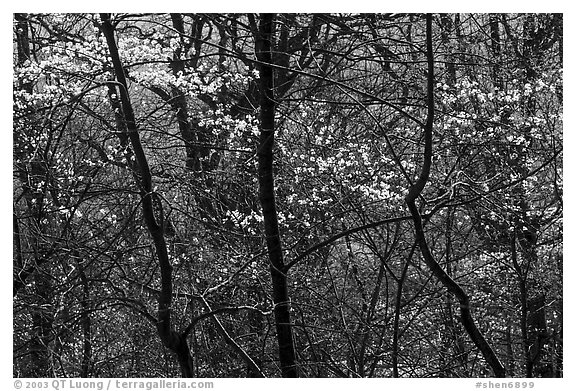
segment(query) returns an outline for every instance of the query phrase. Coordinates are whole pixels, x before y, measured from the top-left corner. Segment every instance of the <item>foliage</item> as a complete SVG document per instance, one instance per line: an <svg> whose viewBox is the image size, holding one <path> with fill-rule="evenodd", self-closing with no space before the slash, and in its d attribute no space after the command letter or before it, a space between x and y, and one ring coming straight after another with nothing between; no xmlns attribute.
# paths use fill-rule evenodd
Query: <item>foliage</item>
<svg viewBox="0 0 576 391"><path fill-rule="evenodd" d="M264 80L266 67L273 69L274 103L273 194L290 304L289 314L298 375L308 377L480 377L495 373L461 322L458 299L430 269L405 200L426 162L424 128L433 98L431 173L416 201L430 256L469 297L472 316L509 376L562 377L562 16L543 14L432 14L432 30L427 30L423 14L275 14L270 64L262 60L260 14L115 14L110 19L127 84L124 92L103 27L105 17L95 14L15 14L14 19L13 140L14 280L14 376L159 377L183 375L181 355L159 335L159 302L167 278L162 272L158 243L146 219L145 201L150 200L171 264L171 330L182 337L191 357L194 377L280 376L285 369L279 359L274 279L266 247L264 197L259 191ZM132 137L137 132L150 171L152 191L142 193L143 167ZM129 98L136 120L135 129L130 128L125 98ZM432 33L433 53L426 49L426 32ZM433 54L434 74L426 67ZM433 95L426 93L427 81L432 83Z"/></svg>

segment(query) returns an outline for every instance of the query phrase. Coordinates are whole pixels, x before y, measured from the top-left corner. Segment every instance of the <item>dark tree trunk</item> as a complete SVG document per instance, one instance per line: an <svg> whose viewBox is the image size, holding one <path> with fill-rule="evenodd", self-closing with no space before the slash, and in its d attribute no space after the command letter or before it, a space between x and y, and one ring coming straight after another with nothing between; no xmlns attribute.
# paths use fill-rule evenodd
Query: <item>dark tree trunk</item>
<svg viewBox="0 0 576 391"><path fill-rule="evenodd" d="M426 14L426 34L428 67L427 80L427 118L424 130L425 147L424 152L424 159L418 180L411 186L405 199L413 219L415 230L415 236L425 262L435 276L458 300L460 304L460 318L463 325L475 345L479 349L497 377L505 377L505 370L492 348L476 325L472 317L469 297L464 291L441 267L436 261L427 243L423 227L422 217L416 204L416 200L420 195L425 187L430 175L432 160L432 149L434 114L434 99L433 95L434 83L434 61L432 39L432 15Z"/></svg>
<svg viewBox="0 0 576 391"><path fill-rule="evenodd" d="M119 89L122 111L126 126L127 137L130 142L135 160L136 177L141 197L142 211L147 229L152 238L160 269L161 279L161 288L158 300L158 309L157 330L164 345L176 354L183 377L194 377L192 358L185 336L172 330L171 319L172 295L172 266L171 266L164 234L163 214L161 200L155 193L152 186L152 178L148 162L141 143L133 109L128 92L127 82L114 36L114 27L111 22L109 14L101 14L103 32L107 42L117 81L120 85Z"/></svg>
<svg viewBox="0 0 576 391"><path fill-rule="evenodd" d="M17 60L19 65L23 65L26 61L30 59L31 53L30 51L28 23L27 14L17 13L13 15L16 21L16 26L15 32L16 38ZM23 83L21 86L22 89L29 93L33 92L31 83Z"/></svg>
<svg viewBox="0 0 576 391"><path fill-rule="evenodd" d="M20 274L24 267L24 262L22 252L22 246L20 229L20 225L16 213L13 213L13 241L14 261L15 263L13 269L13 296L16 296L19 288L24 285L24 281L21 278Z"/></svg>
<svg viewBox="0 0 576 391"><path fill-rule="evenodd" d="M290 301L288 293L287 280L281 242L275 198L273 166L273 156L275 121L274 74L272 63L272 47L274 15L270 14L262 14L256 37L256 52L257 58L260 62L260 87L261 91L260 100L260 142L258 150L258 162L259 196L262 209L273 290L274 310L278 344L280 365L283 377L298 377L298 371L295 361L295 352L290 315Z"/></svg>
<svg viewBox="0 0 576 391"><path fill-rule="evenodd" d="M53 377L50 353L50 343L53 338L53 328L54 316L52 306L52 295L53 287L51 283L51 278L45 274L42 270L37 270L34 276L35 293L39 301L33 310L31 310L32 324L32 336L30 349L31 353L31 371L26 377Z"/></svg>
<svg viewBox="0 0 576 391"><path fill-rule="evenodd" d="M26 285L28 276L33 275L33 290L39 301L36 306L31 307L30 312L32 320L32 325L30 346L31 354L31 368L28 377L49 377L53 375L50 357L49 345L53 338L53 326L54 316L52 305L53 288L51 277L42 270L41 265L50 259L50 251L42 251L43 241L40 237L32 237L32 250L35 256L30 260L24 259L22 246L25 235L21 230L18 216L13 214L13 237L15 254L13 268L13 297ZM40 193L36 189L36 183L47 177L46 168L40 158L35 158L30 163L30 167L19 167L20 175L23 186L25 199L29 210L31 224L41 233L45 234L42 222L43 217L42 200L45 188ZM14 13L17 57L17 65L23 65L31 58L28 14ZM22 83L19 87L28 93L33 93L33 86L30 82ZM14 145L21 145L25 143L21 138L20 134L14 133ZM31 126L29 132L37 131L37 126ZM15 149L15 156L19 156L22 151Z"/></svg>
<svg viewBox="0 0 576 391"><path fill-rule="evenodd" d="M512 335L512 325L508 323L506 330L506 342L508 369L507 367L508 377L515 377L515 364L513 344Z"/></svg>
<svg viewBox="0 0 576 391"><path fill-rule="evenodd" d="M81 320L83 335L83 347L81 365L80 377L85 378L90 377L92 362L92 331L90 313L92 308L90 296L90 288L88 279L81 259L77 258L82 288L82 298L80 303L82 309Z"/></svg>
<svg viewBox="0 0 576 391"><path fill-rule="evenodd" d="M518 256L516 248L516 236L512 234L511 243L511 247L512 263L517 275L520 295L519 294L520 307L520 326L525 362L525 376L529 378L533 377L533 363L530 356L530 344L528 336L528 324L527 326L528 308L527 293L526 280L522 269L518 260Z"/></svg>

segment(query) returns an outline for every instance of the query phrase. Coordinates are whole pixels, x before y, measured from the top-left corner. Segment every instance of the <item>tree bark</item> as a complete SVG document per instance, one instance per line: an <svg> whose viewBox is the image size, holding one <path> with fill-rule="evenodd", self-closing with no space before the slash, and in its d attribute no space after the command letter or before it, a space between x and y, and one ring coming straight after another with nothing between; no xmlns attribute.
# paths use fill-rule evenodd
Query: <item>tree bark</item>
<svg viewBox="0 0 576 391"><path fill-rule="evenodd" d="M126 126L127 135L131 145L135 160L136 175L141 199L142 211L148 231L152 238L159 265L161 277L161 288L158 300L158 317L157 328L159 336L166 347L175 353L180 366L183 377L194 377L193 360L186 339L182 334L172 330L171 321L172 291L172 269L164 236L163 217L161 201L152 189L152 177L148 163L140 138L131 101L128 92L128 87L123 66L119 54L114 35L115 28L110 19L110 14L100 14L102 21L102 30L107 42L117 81L120 86L119 90L122 110ZM155 208L159 212L155 215Z"/></svg>
<svg viewBox="0 0 576 391"><path fill-rule="evenodd" d="M258 167L259 195L264 221L264 225L273 291L274 311L281 371L283 377L298 377L298 371L295 361L295 352L290 315L290 301L288 293L287 282L275 200L273 165L273 154L275 123L274 74L272 65L272 47L274 14L262 14L256 36L256 55L260 63L260 139L258 151Z"/></svg>
<svg viewBox="0 0 576 391"><path fill-rule="evenodd" d="M82 287L82 297L80 301L82 311L81 316L81 320L83 335L83 342L81 366L80 377L85 378L91 377L90 375L92 364L92 330L90 314L92 308L90 294L90 288L89 281L86 274L83 263L76 252L75 257L77 258L80 278Z"/></svg>

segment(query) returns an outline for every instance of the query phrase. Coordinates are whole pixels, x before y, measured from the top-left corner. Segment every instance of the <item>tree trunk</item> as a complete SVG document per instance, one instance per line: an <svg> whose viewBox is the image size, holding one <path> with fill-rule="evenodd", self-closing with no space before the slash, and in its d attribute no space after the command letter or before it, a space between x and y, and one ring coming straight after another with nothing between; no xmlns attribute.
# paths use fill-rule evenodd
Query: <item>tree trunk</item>
<svg viewBox="0 0 576 391"><path fill-rule="evenodd" d="M117 80L120 85L119 89L122 111L125 120L127 136L131 145L135 160L136 177L141 197L142 210L146 226L152 238L160 269L161 279L161 288L158 300L158 315L157 330L164 345L176 354L183 377L194 377L192 358L186 339L183 335L172 330L171 321L172 297L172 266L171 266L164 234L164 230L162 206L160 197L153 191L151 174L147 159L141 143L133 109L128 92L127 82L114 36L114 27L111 22L109 14L101 14L102 24L102 30L105 35Z"/></svg>
<svg viewBox="0 0 576 391"><path fill-rule="evenodd" d="M81 320L83 335L83 344L81 366L80 377L85 378L90 377L92 362L92 331L90 313L92 309L90 294L90 290L89 281L86 275L82 261L76 253L82 289L82 297L80 302L82 310L81 316Z"/></svg>
<svg viewBox="0 0 576 391"><path fill-rule="evenodd" d="M274 311L281 371L283 377L298 377L298 370L295 363L295 352L290 315L290 300L288 295L287 280L279 228L275 197L273 167L273 154L275 125L274 72L272 66L272 47L274 15L270 14L262 14L256 37L256 53L260 69L260 141L258 151L258 164L259 196L263 214L266 239L273 290Z"/></svg>
<svg viewBox="0 0 576 391"><path fill-rule="evenodd" d="M464 291L441 267L434 258L426 240L421 216L415 201L420 195L425 187L429 177L432 161L432 144L434 113L434 99L433 95L434 83L434 61L432 39L432 15L427 13L426 21L427 60L428 64L427 85L427 118L424 130L425 147L424 152L424 159L418 180L411 186L405 200L412 216L415 229L415 237L425 262L437 279L447 288L449 292L455 295L460 304L460 318L463 325L473 342L481 352L497 377L505 377L505 370L491 347L475 324L471 314L469 297Z"/></svg>
<svg viewBox="0 0 576 391"><path fill-rule="evenodd" d="M52 306L52 293L54 288L51 283L51 278L45 274L42 270L37 270L34 276L34 281L35 293L39 300L36 306L31 310L32 324L32 336L30 344L31 358L31 370L27 377L53 377L54 375L51 363L50 343L53 339L53 328L54 316Z"/></svg>

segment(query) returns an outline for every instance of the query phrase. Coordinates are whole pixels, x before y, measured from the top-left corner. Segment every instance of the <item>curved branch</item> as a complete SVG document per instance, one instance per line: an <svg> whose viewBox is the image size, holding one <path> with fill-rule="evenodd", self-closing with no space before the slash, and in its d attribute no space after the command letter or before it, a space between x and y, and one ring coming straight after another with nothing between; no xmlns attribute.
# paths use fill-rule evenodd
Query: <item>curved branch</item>
<svg viewBox="0 0 576 391"><path fill-rule="evenodd" d="M434 60L432 42L432 14L426 14L426 34L428 69L427 82L427 103L428 107L424 138L425 142L423 165L418 180L410 188L405 200L412 216L414 224L416 241L420 248L424 261L437 279L457 298L460 304L460 318L463 325L473 342L481 352L497 377L505 377L505 370L492 348L476 325L471 315L469 298L465 291L445 272L435 259L426 240L422 222L422 217L416 205L416 200L422 192L425 187L429 177L432 161L432 144L434 113Z"/></svg>

